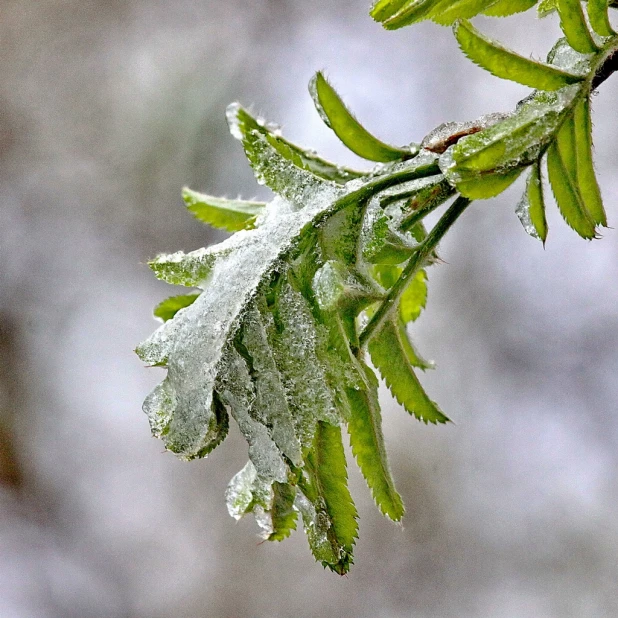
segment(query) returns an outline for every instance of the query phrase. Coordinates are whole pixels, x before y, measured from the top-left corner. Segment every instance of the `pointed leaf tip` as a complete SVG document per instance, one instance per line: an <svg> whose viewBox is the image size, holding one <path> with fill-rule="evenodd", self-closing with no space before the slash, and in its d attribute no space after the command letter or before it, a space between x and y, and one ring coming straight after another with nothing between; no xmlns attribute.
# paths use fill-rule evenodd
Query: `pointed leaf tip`
<svg viewBox="0 0 618 618"><path fill-rule="evenodd" d="M214 227L232 232L252 228L256 218L264 211L266 204L262 202L239 200L234 200L223 198L219 198L197 192L185 187L181 193L188 210L199 220Z"/></svg>
<svg viewBox="0 0 618 618"><path fill-rule="evenodd" d="M349 110L335 90L321 72L317 72L309 83L309 90L319 115L328 127L332 129L345 146L359 156L371 161L384 162L403 160L411 157L418 153L419 147L403 148L391 146L381 141L366 130Z"/></svg>
<svg viewBox="0 0 618 618"><path fill-rule="evenodd" d="M453 28L455 36L464 54L476 64L485 69L497 77L510 80L540 90L553 91L583 80L583 77L569 73L551 65L533 61L518 54L485 37L467 21L463 20L455 23Z"/></svg>

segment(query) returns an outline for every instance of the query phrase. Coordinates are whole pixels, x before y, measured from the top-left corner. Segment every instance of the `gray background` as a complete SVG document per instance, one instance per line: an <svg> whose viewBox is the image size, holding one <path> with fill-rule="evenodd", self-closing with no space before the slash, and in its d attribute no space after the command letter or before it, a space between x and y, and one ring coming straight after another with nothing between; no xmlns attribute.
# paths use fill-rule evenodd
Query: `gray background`
<svg viewBox="0 0 618 618"><path fill-rule="evenodd" d="M370 20L366 1L212 0L2 0L0 17L0 614L3 618L352 616L357 617L612 617L618 615L615 587L618 574L618 416L618 235L610 228L598 242L581 241L550 207L547 250L524 233L514 213L522 183L497 199L477 203L458 224L440 251L447 263L431 269L429 308L413 330L422 352L438 361L439 369L423 378L427 389L457 424L429 428L409 418L383 391L385 427L393 470L409 511L401 527L380 518L357 471L351 465L351 484L362 517L356 567L343 579L314 564L301 531L282 544L258 544L253 521L233 522L222 499L227 481L246 461L246 449L236 432L206 461L183 464L151 437L140 403L164 373L143 367L131 349L156 327L150 309L174 289L154 280L144 263L158 252L195 249L220 237L185 213L179 195L183 184L215 194L267 197L255 183L237 142L228 135L223 110L235 99L283 125L287 136L345 164L360 165L319 122L305 87L314 70L324 69L364 123L384 139L398 144L419 139L441 121L471 119L490 111L508 111L528 90L489 76L459 54L450 31L429 23L388 34ZM594 99L597 166L611 224L616 221L618 130L615 120L618 79L612 79ZM479 20L479 26L521 51L542 58L559 34L555 18L538 22L532 15L508 20Z"/></svg>

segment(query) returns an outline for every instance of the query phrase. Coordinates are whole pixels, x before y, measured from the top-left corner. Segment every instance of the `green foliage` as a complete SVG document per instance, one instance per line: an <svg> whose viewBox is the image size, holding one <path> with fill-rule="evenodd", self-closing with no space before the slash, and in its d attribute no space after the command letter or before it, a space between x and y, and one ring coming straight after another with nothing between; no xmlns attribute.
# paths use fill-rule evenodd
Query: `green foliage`
<svg viewBox="0 0 618 618"><path fill-rule="evenodd" d="M543 64L521 56L484 36L466 20L480 14L502 17L533 8L533 0L378 0L370 14L390 30L426 19L454 26L454 35L466 56L494 75L536 88L512 113L491 115L467 123L445 123L417 143L398 148L384 143L365 130L319 71L309 88L320 116L350 150L364 158L384 164L366 172L340 167L285 139L277 126L254 117L237 103L226 112L231 132L241 143L258 181L276 194L269 203L217 198L186 189L182 193L189 210L202 222L235 233L214 247L159 256L148 263L157 277L172 284L200 290L159 303L154 314L165 323L136 350L148 365L167 367L167 376L143 403L154 435L162 439L167 449L186 459L203 457L225 439L231 415L248 444L248 463L228 484L225 502L235 519L253 512L266 540L287 539L301 518L313 557L334 572L345 574L353 562L353 548L358 534L357 513L347 485L347 467L341 428L347 427L353 454L381 513L398 522L405 511L391 474L383 435L377 380L369 360L407 413L426 423L446 423L449 419L423 389L416 372L434 367L420 356L409 338L408 325L419 317L427 302L427 269L436 262L439 242L474 199L486 199L501 193L525 172L527 181L516 211L527 233L546 242L548 235L542 165L546 162L548 179L562 217L582 238L592 239L607 221L592 159L590 93L615 69L618 40L610 25L606 0L590 0L587 10L592 33L578 0L544 0L537 6L541 15L557 9L566 38L558 41ZM425 228L426 216L455 197L430 231Z"/></svg>

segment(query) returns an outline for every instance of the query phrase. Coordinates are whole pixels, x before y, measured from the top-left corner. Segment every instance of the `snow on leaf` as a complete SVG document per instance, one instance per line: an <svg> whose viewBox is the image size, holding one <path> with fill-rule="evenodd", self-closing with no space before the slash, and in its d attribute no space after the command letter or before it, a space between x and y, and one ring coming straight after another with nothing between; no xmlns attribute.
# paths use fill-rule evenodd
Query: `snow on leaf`
<svg viewBox="0 0 618 618"><path fill-rule="evenodd" d="M185 187L182 192L182 196L189 211L199 220L214 227L232 232L253 227L256 217L263 212L266 204L261 202L228 199L214 197L197 192Z"/></svg>

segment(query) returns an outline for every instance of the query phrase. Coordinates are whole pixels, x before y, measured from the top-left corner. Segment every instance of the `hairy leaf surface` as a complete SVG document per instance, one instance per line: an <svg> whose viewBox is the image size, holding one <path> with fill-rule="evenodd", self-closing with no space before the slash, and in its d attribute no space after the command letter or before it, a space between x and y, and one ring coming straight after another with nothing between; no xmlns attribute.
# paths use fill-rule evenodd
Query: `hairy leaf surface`
<svg viewBox="0 0 618 618"><path fill-rule="evenodd" d="M383 162L395 161L410 158L418 153L419 148L415 144L407 148L399 148L386 144L372 135L363 127L349 110L321 72L317 72L308 86L315 105L322 119L328 127L332 129L342 142L353 152L361 157L372 161Z"/></svg>
<svg viewBox="0 0 618 618"><path fill-rule="evenodd" d="M262 213L267 204L259 202L218 198L200 193L184 187L182 195L188 209L199 220L214 227L232 232L253 227L256 217Z"/></svg>
<svg viewBox="0 0 618 618"><path fill-rule="evenodd" d="M454 27L455 36L463 52L475 63L498 77L511 80L540 90L553 91L582 80L582 76L575 75L551 65L533 61L513 52L481 35L468 21L458 22Z"/></svg>

